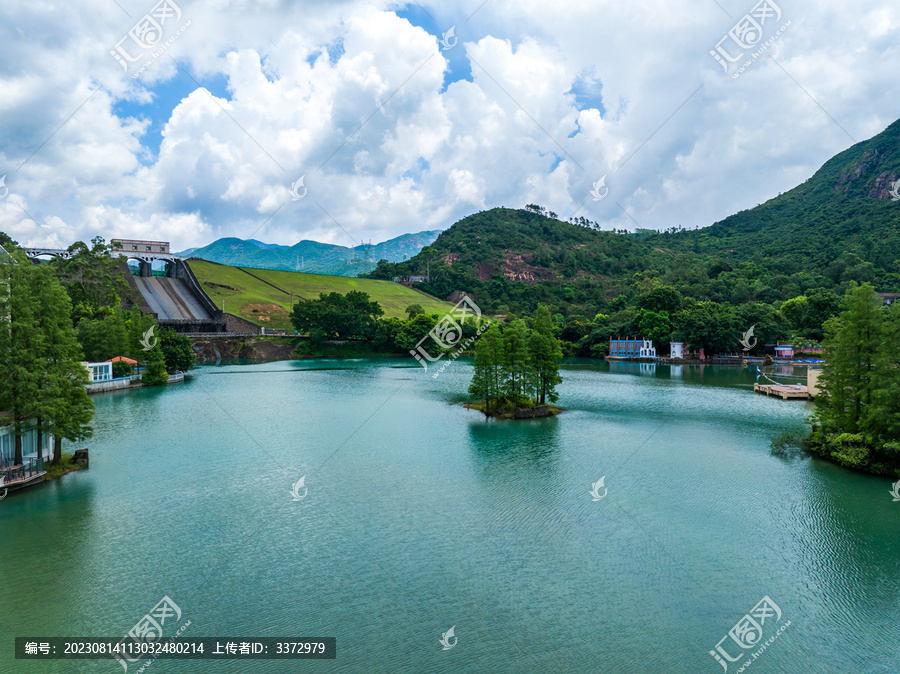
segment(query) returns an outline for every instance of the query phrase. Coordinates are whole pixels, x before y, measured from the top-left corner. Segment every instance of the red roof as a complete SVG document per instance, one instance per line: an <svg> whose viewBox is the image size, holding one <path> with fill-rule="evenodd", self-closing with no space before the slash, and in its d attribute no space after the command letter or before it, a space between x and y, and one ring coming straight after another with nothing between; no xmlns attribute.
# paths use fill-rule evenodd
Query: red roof
<svg viewBox="0 0 900 674"><path fill-rule="evenodd" d="M124 362L133 365L137 365L138 361L133 360L129 358L122 356L118 356L105 362Z"/></svg>

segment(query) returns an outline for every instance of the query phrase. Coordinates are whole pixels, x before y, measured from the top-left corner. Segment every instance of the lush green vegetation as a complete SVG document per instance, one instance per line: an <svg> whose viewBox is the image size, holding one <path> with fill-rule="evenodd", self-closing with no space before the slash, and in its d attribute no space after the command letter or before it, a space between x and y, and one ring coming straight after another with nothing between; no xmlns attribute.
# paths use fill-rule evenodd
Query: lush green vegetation
<svg viewBox="0 0 900 674"><path fill-rule="evenodd" d="M477 407L487 416L503 416L516 409L557 402L558 398L556 387L562 381L559 372L559 361L562 356L560 345L553 333L553 327L549 310L541 305L536 312L530 328L521 318L507 323L502 330L495 324L483 334L476 344L473 374L468 393L477 399Z"/></svg>
<svg viewBox="0 0 900 674"><path fill-rule="evenodd" d="M50 268L44 265L36 266L14 248L10 256L0 253L0 375L0 410L9 410L15 437L14 464L21 464L23 459L22 436L36 429L40 448L42 435L49 432L55 436L55 460L60 461L62 439L76 441L89 437L92 432L90 424L95 409L84 388L89 374L80 363L82 354L72 322L72 301Z"/></svg>
<svg viewBox="0 0 900 674"><path fill-rule="evenodd" d="M79 471L87 467L86 464L74 461L74 455L65 454L61 455L61 459L51 464L49 463L45 464L46 475L44 477L44 481L51 481L71 472Z"/></svg>
<svg viewBox="0 0 900 674"><path fill-rule="evenodd" d="M161 349L158 344L147 352L146 368L141 377L142 384L150 386L167 384L169 375L167 371L165 358Z"/></svg>
<svg viewBox="0 0 900 674"><path fill-rule="evenodd" d="M852 468L880 474L900 475L900 307L883 308L870 284L851 288L845 297L841 314L827 321L825 327L825 362L819 380L820 393L816 398L816 423L808 443L812 451Z"/></svg>
<svg viewBox="0 0 900 674"><path fill-rule="evenodd" d="M160 331L152 315L141 313L137 305L139 299L122 274L121 259L109 255L111 249L101 237L93 238L90 246L80 241L69 247L70 259L57 258L36 265L22 256L18 244L0 232L4 247L28 267L34 267L54 278L68 296L71 308L67 315L70 325L74 325L77 341L80 345L83 359L92 362L103 362L118 356L125 356L140 362L156 358L155 350L162 354L165 369L173 372L177 370L186 371L195 364L190 339L171 330ZM125 376L131 372L124 363L115 363L114 371L115 376ZM130 305L130 311L123 308Z"/></svg>
<svg viewBox="0 0 900 674"><path fill-rule="evenodd" d="M172 328L164 328L159 333L159 347L162 352L167 371L187 371L193 367L196 361L191 339L185 335L177 333Z"/></svg>
<svg viewBox="0 0 900 674"><path fill-rule="evenodd" d="M671 250L674 254L695 253L739 271L747 264L763 268L759 288L750 283L751 291L759 298L770 289L785 299L800 294L810 287L836 287L842 296L851 281L872 283L880 291L900 291L900 203L893 201L889 191L893 182L900 178L900 120L872 139L857 144L832 158L811 178L797 187L755 208L740 212L708 227L693 231L675 231L650 235L645 239L649 245Z"/></svg>
<svg viewBox="0 0 900 674"><path fill-rule="evenodd" d="M224 299L226 311L267 327L291 330L290 314L292 310L291 302L316 299L323 293L347 293L351 291L365 292L379 304L387 317L404 317L406 307L418 303L426 313L444 315L453 305L414 289L389 281L375 281L366 279L268 270L232 267L191 259L190 265L204 289L217 306L221 307Z"/></svg>
<svg viewBox="0 0 900 674"><path fill-rule="evenodd" d="M291 315L292 323L298 332L309 336L311 341L318 345L327 340L344 339L354 339L368 341L374 338L377 328L377 319L384 313L377 301L371 301L367 293L358 291L351 291L345 294L334 292L326 294L322 293L319 299L303 301L296 304Z"/></svg>
<svg viewBox="0 0 900 674"><path fill-rule="evenodd" d="M735 337L761 320L766 330L756 329L760 344L786 338L800 344L823 339L822 323L836 313L838 302L853 282L870 282L881 292L900 290L900 205L891 199L889 189L900 176L900 120L873 139L858 144L830 160L806 183L761 205L701 229L670 228L664 232L642 229L632 232L599 230L598 224L579 216L566 222L534 203L521 210L498 208L464 217L408 262L382 263L368 277L375 278L431 274L422 289L441 298L460 291L470 293L485 312L515 317L532 313L539 303L548 305L561 333L567 355L603 355L602 336L648 336L659 345L672 336L713 351L738 349ZM655 285L675 290L683 302L649 308L643 298Z"/></svg>
<svg viewBox="0 0 900 674"><path fill-rule="evenodd" d="M366 292L351 291L345 294L335 293L321 294L319 298L297 303L291 316L295 330L307 339L301 340L296 349L299 356L332 357L338 354L348 357L358 357L368 355L395 355L408 353L422 359L417 347L454 308L450 307L445 315L423 313L421 305L415 304L407 306L406 318L391 317L385 318L379 303L371 299ZM465 344L472 344L478 333L478 325L472 316L458 324L460 333L451 332L450 343L443 346L430 340L425 346L428 361L435 362L444 354L449 354ZM352 344L336 345L324 344L328 340L352 340Z"/></svg>
<svg viewBox="0 0 900 674"><path fill-rule="evenodd" d="M464 291L471 294L484 311L508 318L530 315L540 303L550 307L556 336L562 340L565 355L601 357L606 355L609 337L644 336L653 340L662 354L671 340L686 342L692 350L704 349L708 353L741 351L740 336L754 325L758 353L779 339L805 345L822 339L822 323L836 312L843 286L824 275L787 274L753 261L732 265L719 258L689 252L672 254L649 244L647 236L595 231L592 223L565 223L549 217L536 205L527 210L496 209L461 220L408 263L381 264L372 276L388 277L422 274L430 267L431 279L420 287L441 297Z"/></svg>

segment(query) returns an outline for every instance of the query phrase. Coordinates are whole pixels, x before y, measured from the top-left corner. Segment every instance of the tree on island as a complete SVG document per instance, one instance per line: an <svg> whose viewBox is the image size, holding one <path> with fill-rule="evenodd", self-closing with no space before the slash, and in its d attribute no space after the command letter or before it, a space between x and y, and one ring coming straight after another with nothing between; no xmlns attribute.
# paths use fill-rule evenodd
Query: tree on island
<svg viewBox="0 0 900 674"><path fill-rule="evenodd" d="M488 417L512 411L516 408L547 404L558 400L557 386L561 381L559 362L562 352L558 339L553 335L553 324L548 307L541 305L535 313L532 329L528 328L522 319L514 320L501 331L497 324L488 329L476 343L473 375L469 390L470 395L479 400L483 411Z"/></svg>
<svg viewBox="0 0 900 674"><path fill-rule="evenodd" d="M559 370L559 361L563 354L559 340L553 335L553 322L548 307L541 305L535 313L533 327L529 343L532 371L534 378L534 390L539 404L544 404L548 401L554 403L559 399L555 388L562 380Z"/></svg>

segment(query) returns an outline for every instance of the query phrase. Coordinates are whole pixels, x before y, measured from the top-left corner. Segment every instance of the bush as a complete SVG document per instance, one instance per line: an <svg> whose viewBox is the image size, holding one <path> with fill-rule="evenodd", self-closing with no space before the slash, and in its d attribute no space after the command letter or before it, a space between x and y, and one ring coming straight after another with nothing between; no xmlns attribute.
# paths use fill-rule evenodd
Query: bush
<svg viewBox="0 0 900 674"><path fill-rule="evenodd" d="M860 434L843 433L835 438L831 442L832 450L830 456L839 463L844 466L859 469L863 469L869 464L869 449L866 444L866 439Z"/></svg>
<svg viewBox="0 0 900 674"><path fill-rule="evenodd" d="M133 372L133 366L127 362L117 361L112 364L113 378L129 377Z"/></svg>
<svg viewBox="0 0 900 674"><path fill-rule="evenodd" d="M775 456L786 457L793 457L809 450L809 446L806 437L802 432L798 431L785 430L770 439L771 454Z"/></svg>

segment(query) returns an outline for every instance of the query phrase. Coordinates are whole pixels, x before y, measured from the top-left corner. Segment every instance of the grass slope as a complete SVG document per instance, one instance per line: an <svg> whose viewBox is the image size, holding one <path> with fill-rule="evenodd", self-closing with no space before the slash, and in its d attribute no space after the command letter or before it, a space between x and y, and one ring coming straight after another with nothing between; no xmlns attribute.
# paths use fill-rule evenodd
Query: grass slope
<svg viewBox="0 0 900 674"><path fill-rule="evenodd" d="M338 292L344 294L352 290L363 291L380 304L386 317L406 317L405 308L417 302L428 313L446 314L453 305L424 293L393 282L337 276L227 266L195 259L188 263L204 289L217 306L221 307L224 299L226 311L270 328L293 330L289 320L291 293L294 299L317 299L321 293Z"/></svg>

